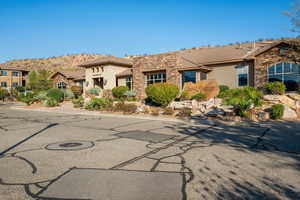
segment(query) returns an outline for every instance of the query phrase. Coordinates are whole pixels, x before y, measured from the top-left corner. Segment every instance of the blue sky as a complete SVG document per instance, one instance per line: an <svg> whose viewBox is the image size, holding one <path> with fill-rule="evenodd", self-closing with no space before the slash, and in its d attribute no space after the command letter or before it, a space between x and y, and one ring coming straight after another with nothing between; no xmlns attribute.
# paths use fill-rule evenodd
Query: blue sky
<svg viewBox="0 0 300 200"><path fill-rule="evenodd" d="M50 57L76 53L87 53L108 54L116 56L151 54L205 45L225 44L240 41L250 41L262 38L296 37L296 34L289 31L292 27L288 18L282 12L290 10L293 4L293 0L201 0L153 0L149 1L135 0L53 0L0 0L0 62L14 59Z"/></svg>

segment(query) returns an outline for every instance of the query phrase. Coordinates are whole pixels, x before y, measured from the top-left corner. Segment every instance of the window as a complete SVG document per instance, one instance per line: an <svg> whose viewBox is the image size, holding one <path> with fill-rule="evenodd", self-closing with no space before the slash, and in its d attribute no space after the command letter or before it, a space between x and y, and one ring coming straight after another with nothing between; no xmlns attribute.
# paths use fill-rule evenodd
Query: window
<svg viewBox="0 0 300 200"><path fill-rule="evenodd" d="M1 82L1 87L7 87L7 82Z"/></svg>
<svg viewBox="0 0 300 200"><path fill-rule="evenodd" d="M61 89L65 89L66 88L66 84L63 82L59 82L57 85L57 87Z"/></svg>
<svg viewBox="0 0 300 200"><path fill-rule="evenodd" d="M282 82L285 84L287 91L297 91L299 87L299 65L293 63L289 63L285 62L286 63L279 63L275 65L268 67L268 80L269 82L273 82L277 81Z"/></svg>
<svg viewBox="0 0 300 200"><path fill-rule="evenodd" d="M1 70L0 73L1 76L7 76L7 71L5 71Z"/></svg>
<svg viewBox="0 0 300 200"><path fill-rule="evenodd" d="M132 76L130 76L126 77L126 81L125 79L126 83L126 85L131 91L133 89L133 85Z"/></svg>
<svg viewBox="0 0 300 200"><path fill-rule="evenodd" d="M18 82L13 82L12 85L14 87L18 86Z"/></svg>
<svg viewBox="0 0 300 200"><path fill-rule="evenodd" d="M186 71L182 72L182 86L183 88L184 84L189 82L196 83L196 76L197 72L195 71Z"/></svg>
<svg viewBox="0 0 300 200"><path fill-rule="evenodd" d="M248 73L249 69L248 65L244 65L246 66L241 66L237 67L238 84L238 87L248 86Z"/></svg>
<svg viewBox="0 0 300 200"><path fill-rule="evenodd" d="M12 76L18 77L19 76L19 72L12 72Z"/></svg>
<svg viewBox="0 0 300 200"><path fill-rule="evenodd" d="M164 72L159 72L157 73L153 73L145 75L146 79L146 84L147 86L151 84L158 83L166 82L166 73Z"/></svg>

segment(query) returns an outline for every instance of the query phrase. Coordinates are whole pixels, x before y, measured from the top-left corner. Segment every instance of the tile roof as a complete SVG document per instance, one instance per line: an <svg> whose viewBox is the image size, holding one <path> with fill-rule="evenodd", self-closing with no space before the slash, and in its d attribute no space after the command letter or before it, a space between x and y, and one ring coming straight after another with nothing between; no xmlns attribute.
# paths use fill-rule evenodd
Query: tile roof
<svg viewBox="0 0 300 200"><path fill-rule="evenodd" d="M202 66L214 64L230 62L239 61L249 58L249 56L262 49L273 44L275 42L269 43L271 42L258 42L254 43L245 43L230 45L215 47L205 47L199 48L180 51L177 52L178 58L178 62L179 66L184 67L189 67Z"/></svg>
<svg viewBox="0 0 300 200"><path fill-rule="evenodd" d="M126 69L126 70L120 73L116 74L117 77L129 76L132 75L132 69Z"/></svg>
<svg viewBox="0 0 300 200"><path fill-rule="evenodd" d="M9 70L24 71L31 71L24 68L17 66L13 66L6 64L0 64L0 69Z"/></svg>
<svg viewBox="0 0 300 200"><path fill-rule="evenodd" d="M58 71L50 76L51 79L54 76L58 73L62 74L64 76L69 79L78 80L84 80L85 78L85 71L83 70L75 71L71 71L62 70Z"/></svg>
<svg viewBox="0 0 300 200"><path fill-rule="evenodd" d="M132 65L132 61L130 59L126 58L121 58L113 56L106 56L95 60L78 65L80 67L91 67L97 65L109 64L113 64L125 66L131 67Z"/></svg>

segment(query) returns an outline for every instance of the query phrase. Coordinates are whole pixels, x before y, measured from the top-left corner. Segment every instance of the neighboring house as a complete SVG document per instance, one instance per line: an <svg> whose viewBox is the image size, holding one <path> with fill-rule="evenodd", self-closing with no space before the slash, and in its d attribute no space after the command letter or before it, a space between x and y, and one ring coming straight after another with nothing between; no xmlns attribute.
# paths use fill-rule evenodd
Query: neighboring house
<svg viewBox="0 0 300 200"><path fill-rule="evenodd" d="M145 97L144 88L153 83L166 82L174 83L182 89L185 82L197 82L203 80L217 80L219 85L226 85L232 88L247 86L253 86L259 88L263 88L266 82L271 81L280 81L285 83L288 91L298 91L299 87L299 66L289 54L288 48L289 44L284 41L265 41L267 42L246 43L216 47L207 47L191 49L154 55L137 57L133 58L133 65L132 69L133 81L133 87L137 92L140 97Z"/></svg>
<svg viewBox="0 0 300 200"><path fill-rule="evenodd" d="M14 67L9 65L1 64L0 67L0 87L10 90L15 87L18 86L26 86L27 81L28 77L28 70L18 67Z"/></svg>
<svg viewBox="0 0 300 200"><path fill-rule="evenodd" d="M116 86L126 85L131 89L135 90L139 97L145 97L145 88L150 84L164 82L169 82L177 85L182 90L186 82L197 82L203 80L216 80L219 85L226 85L232 88L251 86L259 88L263 88L266 82L281 81L286 85L288 91L299 91L299 65L290 54L288 41L282 40L278 41L269 41L250 43L244 43L231 45L211 47L204 47L144 56L134 57L130 60L126 58L120 58L109 56L87 63L79 65L86 68L86 79L85 90L95 87L102 89L111 89Z"/></svg>
<svg viewBox="0 0 300 200"><path fill-rule="evenodd" d="M84 70L76 71L67 71L61 70L51 75L50 78L53 82L53 87L55 88L59 88L63 89L70 88L73 86L81 86L83 87L85 80L85 72Z"/></svg>
<svg viewBox="0 0 300 200"><path fill-rule="evenodd" d="M92 88L99 88L101 92L103 89L110 90L117 86L126 85L129 78L127 77L131 77L131 74L127 75L122 73L128 72L132 66L132 60L125 58L120 58L112 56L105 56L107 57L100 58L93 61L81 64L78 66L85 68L85 75L86 81L84 85L84 92Z"/></svg>

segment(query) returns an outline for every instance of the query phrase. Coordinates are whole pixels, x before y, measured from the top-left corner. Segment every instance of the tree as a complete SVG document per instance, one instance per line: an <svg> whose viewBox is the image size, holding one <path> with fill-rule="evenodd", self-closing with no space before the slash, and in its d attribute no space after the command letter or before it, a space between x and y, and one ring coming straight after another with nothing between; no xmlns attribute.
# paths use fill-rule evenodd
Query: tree
<svg viewBox="0 0 300 200"><path fill-rule="evenodd" d="M36 92L50 89L52 86L52 81L48 79L51 73L49 71L42 69L44 70L33 71L29 73L29 87L32 91Z"/></svg>
<svg viewBox="0 0 300 200"><path fill-rule="evenodd" d="M290 18L292 25L293 23L294 28L291 30L294 32L300 32L300 0L295 0L294 5L291 11L285 13L285 15L286 15Z"/></svg>
<svg viewBox="0 0 300 200"><path fill-rule="evenodd" d="M28 84L30 89L33 90L37 90L37 88L36 88L38 84L38 80L36 71L31 71L29 74L29 84Z"/></svg>
<svg viewBox="0 0 300 200"><path fill-rule="evenodd" d="M52 88L52 82L53 81L49 80L49 76L52 74L50 72L44 69L40 70L38 70L38 74L37 78L38 82L38 89L39 91L43 90L47 90L51 88Z"/></svg>

